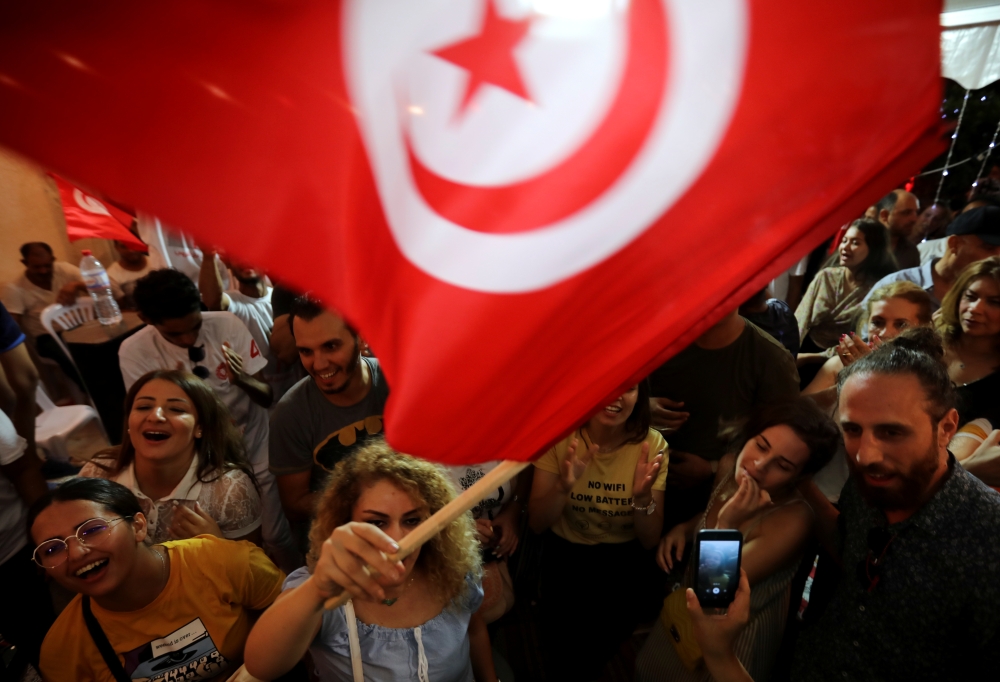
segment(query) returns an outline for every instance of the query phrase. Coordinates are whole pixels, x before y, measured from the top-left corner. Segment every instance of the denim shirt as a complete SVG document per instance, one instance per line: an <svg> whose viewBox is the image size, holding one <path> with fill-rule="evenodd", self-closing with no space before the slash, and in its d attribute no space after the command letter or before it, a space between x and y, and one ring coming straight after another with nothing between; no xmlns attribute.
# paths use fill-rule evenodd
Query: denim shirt
<svg viewBox="0 0 1000 682"><path fill-rule="evenodd" d="M842 575L828 606L815 625L802 632L795 651L791 680L813 682L825 680L974 680L983 671L992 670L993 680L1000 669L1000 520L1000 495L970 474L950 456L951 474L936 495L910 518L888 526L884 514L865 503L852 477L845 486L840 501ZM868 530L884 526L893 538L886 550L878 582L870 589L861 581L857 567L868 559Z"/></svg>
<svg viewBox="0 0 1000 682"><path fill-rule="evenodd" d="M467 575L467 593L429 621L415 628L388 628L377 625L367 625L356 618L365 680L372 682L400 682L420 679L418 672L421 654L426 658L428 682L473 682L468 629L471 616L481 605L484 595L481 582ZM309 648L321 682L349 681L353 678L346 613L344 606L325 612L319 633ZM303 583L310 575L307 568L303 567L289 574L282 589L289 590Z"/></svg>

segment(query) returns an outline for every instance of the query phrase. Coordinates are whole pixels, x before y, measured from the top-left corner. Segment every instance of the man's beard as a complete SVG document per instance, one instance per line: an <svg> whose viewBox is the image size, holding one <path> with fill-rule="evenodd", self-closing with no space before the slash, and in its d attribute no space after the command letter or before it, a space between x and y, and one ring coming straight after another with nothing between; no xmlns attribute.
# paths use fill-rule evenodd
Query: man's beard
<svg viewBox="0 0 1000 682"><path fill-rule="evenodd" d="M353 375L359 365L361 356L357 341L355 341L355 348L350 363L342 370L346 378L342 386L334 389L320 389L324 394L331 395L339 394L347 390L350 386Z"/></svg>
<svg viewBox="0 0 1000 682"><path fill-rule="evenodd" d="M939 454L936 443L932 443L925 456L915 463L907 473L892 471L898 486L890 488L886 488L869 485L862 474L866 473L877 474L890 472L879 466L862 467L855 461L850 461L852 471L862 497L871 505L882 510L892 510L909 509L921 504L929 491L933 477L938 468Z"/></svg>

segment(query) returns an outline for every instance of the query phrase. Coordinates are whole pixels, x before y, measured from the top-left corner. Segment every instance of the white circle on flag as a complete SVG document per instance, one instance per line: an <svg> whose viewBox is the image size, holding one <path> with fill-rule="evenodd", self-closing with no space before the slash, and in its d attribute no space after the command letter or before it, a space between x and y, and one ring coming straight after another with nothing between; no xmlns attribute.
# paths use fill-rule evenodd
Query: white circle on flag
<svg viewBox="0 0 1000 682"><path fill-rule="evenodd" d="M748 36L748 14L745 0L660 0L665 18L667 78L654 120L642 146L612 183L577 210L544 225L508 232L487 232L460 225L433 209L414 177L410 154L438 177L473 188L495 188L530 180L571 157L604 118L621 81L630 46L626 30L629 0L591 0L578 5L588 13L546 13L547 5L574 8L574 4L537 0L352 0L346 4L343 39L348 90L391 233L404 256L423 272L460 288L493 293L524 293L552 286L603 261L633 241L685 193L708 165L725 133L740 94ZM477 33L489 4L506 20L532 19L529 31L514 52L530 101L490 84L481 85L463 109L463 96L470 74L431 53Z"/></svg>
<svg viewBox="0 0 1000 682"><path fill-rule="evenodd" d="M79 188L74 188L73 193L74 199L78 206L84 210L97 215L102 215L110 217L110 213L105 205L97 199L84 194Z"/></svg>

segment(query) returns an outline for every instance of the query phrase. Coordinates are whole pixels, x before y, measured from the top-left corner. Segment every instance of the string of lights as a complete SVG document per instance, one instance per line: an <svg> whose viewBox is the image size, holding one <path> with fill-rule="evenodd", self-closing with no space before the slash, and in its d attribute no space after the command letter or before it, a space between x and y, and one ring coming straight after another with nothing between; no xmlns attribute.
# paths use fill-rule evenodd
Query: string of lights
<svg viewBox="0 0 1000 682"><path fill-rule="evenodd" d="M962 106L957 121L956 127L951 139L951 143L942 172L933 203L938 203L945 179L948 176L951 159L962 122L971 90L967 89L964 96Z"/></svg>
<svg viewBox="0 0 1000 682"><path fill-rule="evenodd" d="M976 180L974 181L972 186L975 187L978 185L978 179L982 177L989 157L995 147L1000 129L1000 122L999 120L995 131L988 147L982 155L982 164L976 176ZM985 96L984 96L981 101L985 101Z"/></svg>

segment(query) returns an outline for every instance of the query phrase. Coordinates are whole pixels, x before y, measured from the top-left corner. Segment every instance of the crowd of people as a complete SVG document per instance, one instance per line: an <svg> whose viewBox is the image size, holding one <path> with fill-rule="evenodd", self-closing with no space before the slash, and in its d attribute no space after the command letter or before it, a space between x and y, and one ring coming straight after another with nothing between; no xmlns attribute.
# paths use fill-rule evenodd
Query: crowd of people
<svg viewBox="0 0 1000 682"><path fill-rule="evenodd" d="M1000 364L1000 186L983 181L960 212L936 203L921 211L915 195L895 189L837 235L813 274L801 263L719 321L655 371L582 420L570 433L412 554L397 558L401 540L499 463L445 467L393 450L384 438L382 415L391 391L376 354L347 320L309 295L284 288L262 272L143 218L135 227L150 253L115 244L122 258L108 269L116 299L146 324L121 342L117 368L127 389L122 434L66 477L46 481L35 444L35 392L55 363L73 382L73 365L39 323L43 309L87 295L78 270L55 259L49 245L29 242L21 248L24 275L3 290L0 321L0 580L14 597L0 609L0 635L43 680L407 680L457 682L611 679L609 663L631 649L635 680L975 680L1000 668L1000 585L995 579L1000 555ZM738 530L743 539L739 574L719 575L720 584L737 586L734 602L722 614L700 607L691 552L702 530ZM530 630L540 665L515 670L495 636L512 622ZM327 601L347 592L347 604L327 610Z"/></svg>

